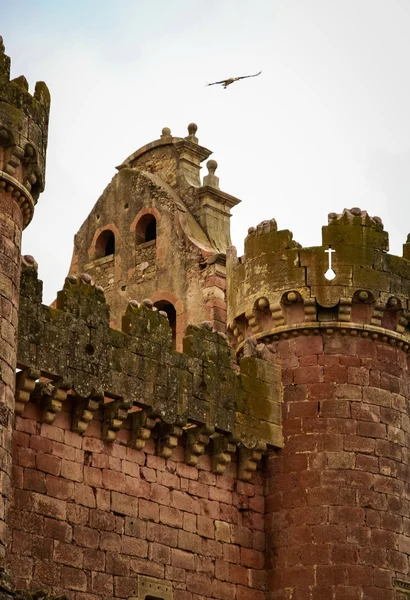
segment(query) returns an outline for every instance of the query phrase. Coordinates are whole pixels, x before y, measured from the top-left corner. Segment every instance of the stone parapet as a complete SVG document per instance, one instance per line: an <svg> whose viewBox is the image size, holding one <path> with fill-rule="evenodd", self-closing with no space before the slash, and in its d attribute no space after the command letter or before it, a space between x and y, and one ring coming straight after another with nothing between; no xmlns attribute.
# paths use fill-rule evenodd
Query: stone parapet
<svg viewBox="0 0 410 600"><path fill-rule="evenodd" d="M5 188L16 200L23 212L24 227L29 223L33 215L34 207L44 187L46 150L48 133L48 122L50 106L50 95L45 82L36 82L34 96L28 92L28 83L23 75L10 81L10 58L6 56L3 42L0 36L0 187Z"/></svg>
<svg viewBox="0 0 410 600"><path fill-rule="evenodd" d="M261 223L257 228L251 228L245 242L244 257L238 258L234 249L228 250L227 265L228 299L228 325L233 342L239 351L247 337L278 339L290 335L317 333L318 329L338 329L343 333L368 335L398 344L407 350L410 342L409 319L410 263L407 257L407 243L404 248L404 258L388 254L388 236L379 217L371 217L364 211L354 208L339 215L331 212L328 225L322 230L322 247L303 248L295 242L290 231L278 231L274 220ZM329 249L331 254L332 279L327 279L325 275L329 267Z"/></svg>
<svg viewBox="0 0 410 600"><path fill-rule="evenodd" d="M151 435L157 440L157 453L164 457L182 435L187 436L187 463L193 464L196 455L203 453L208 445L213 457L213 470L220 474L237 448L243 448L240 474L244 480L251 476L252 462L257 463L266 447L281 447L280 406L281 399L280 366L264 356L262 350L251 344L239 366L232 368L231 350L225 335L212 330L209 323L188 327L183 343L184 354L173 351L171 329L165 314L155 309L150 300L131 301L122 320L122 332L109 328L109 311L102 288L94 284L89 275L67 277L63 290L57 295L57 309L41 304L41 283L38 279L35 262L29 257L24 259L22 274L18 349L17 408L20 413L31 399L42 404L44 422L52 423L68 395L73 403L71 429L84 434L97 409L104 408L103 440L113 442L117 431L126 425L131 428L131 444L140 450Z"/></svg>

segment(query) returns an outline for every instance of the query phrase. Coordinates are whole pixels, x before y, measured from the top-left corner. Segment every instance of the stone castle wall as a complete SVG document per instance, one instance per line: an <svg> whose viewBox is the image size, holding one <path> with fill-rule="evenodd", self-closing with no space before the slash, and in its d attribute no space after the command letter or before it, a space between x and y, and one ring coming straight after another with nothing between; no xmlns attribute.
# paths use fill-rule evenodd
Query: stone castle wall
<svg viewBox="0 0 410 600"><path fill-rule="evenodd" d="M10 517L11 540L8 562L18 588L49 589L55 596L64 593L79 600L95 600L108 597L125 598L137 596L139 576L150 576L172 584L174 597L183 600L206 598L249 600L263 600L265 587L264 554L265 547L263 482L259 471L250 483L238 481L235 458L222 475L212 474L210 455L200 456L197 467L184 464L184 445L178 445L167 460L156 455L154 440L149 440L142 452L129 446L130 431L125 429L118 434L118 440L112 444L102 442L102 412L98 411L83 437L71 431L71 405L67 402L52 425L41 423L41 408L32 404L28 405L23 416L17 418L14 435L13 496Z"/></svg>

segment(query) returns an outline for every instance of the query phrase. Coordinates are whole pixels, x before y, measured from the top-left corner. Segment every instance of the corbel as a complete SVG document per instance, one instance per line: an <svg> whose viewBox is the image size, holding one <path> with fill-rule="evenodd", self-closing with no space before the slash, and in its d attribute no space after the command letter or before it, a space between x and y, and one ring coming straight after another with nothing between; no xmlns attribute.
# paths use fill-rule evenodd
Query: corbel
<svg viewBox="0 0 410 600"><path fill-rule="evenodd" d="M210 436L214 434L216 428L206 425L197 425L199 426L187 430L187 440L185 454L185 461L188 465L195 466L197 465L199 457L204 454L206 446L209 444Z"/></svg>

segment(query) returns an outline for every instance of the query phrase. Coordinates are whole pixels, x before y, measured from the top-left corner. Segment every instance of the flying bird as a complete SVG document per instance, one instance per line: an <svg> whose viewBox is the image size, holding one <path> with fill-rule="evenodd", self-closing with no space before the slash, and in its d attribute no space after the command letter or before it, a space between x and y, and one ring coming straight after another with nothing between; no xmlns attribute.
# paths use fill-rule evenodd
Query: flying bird
<svg viewBox="0 0 410 600"><path fill-rule="evenodd" d="M205 85L209 86L221 84L224 88L225 89L230 85L235 82L242 79L259 76L261 73L261 71L258 73L250 75L231 78L211 83Z"/></svg>

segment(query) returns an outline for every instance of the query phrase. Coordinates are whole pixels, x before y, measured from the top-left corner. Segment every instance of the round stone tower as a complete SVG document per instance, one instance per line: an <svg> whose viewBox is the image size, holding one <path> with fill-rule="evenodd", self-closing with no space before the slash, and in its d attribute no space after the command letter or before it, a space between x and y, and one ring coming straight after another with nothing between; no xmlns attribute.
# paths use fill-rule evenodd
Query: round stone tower
<svg viewBox="0 0 410 600"><path fill-rule="evenodd" d="M410 244L404 244L403 258L388 255L388 236L380 219L354 207L340 215L331 212L328 225L323 228L322 247L302 248L293 239L290 231L278 231L274 219L249 230L243 258L237 258L234 249L230 250L227 267L229 332L239 355L245 350L248 337L265 346L264 356L279 359L282 366L283 402L282 420L284 441L282 448L269 456L266 465L266 513L268 586L270 598L278 600L390 600L409 597L410 512L409 493L410 428L408 384L410 332L408 327L410 287Z"/></svg>
<svg viewBox="0 0 410 600"><path fill-rule="evenodd" d="M22 76L10 81L10 58L5 55L3 42L0 36L0 324L0 480L0 560L4 557L7 536L6 527L6 517L11 471L11 439L14 410L19 292L20 287L21 237L22 230L31 220L38 197L44 187L44 178L50 96L46 85L41 82L36 84L34 96L29 93L27 80Z"/></svg>

